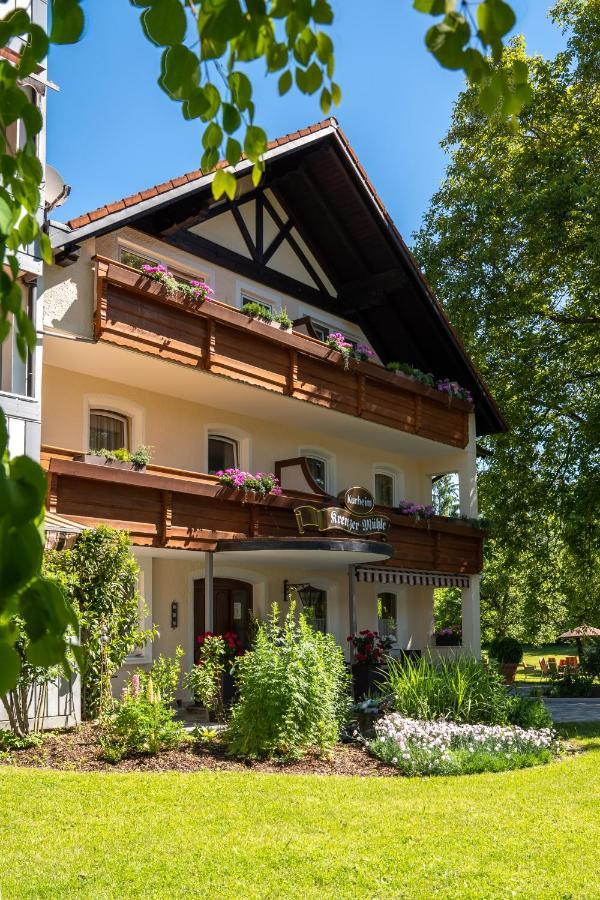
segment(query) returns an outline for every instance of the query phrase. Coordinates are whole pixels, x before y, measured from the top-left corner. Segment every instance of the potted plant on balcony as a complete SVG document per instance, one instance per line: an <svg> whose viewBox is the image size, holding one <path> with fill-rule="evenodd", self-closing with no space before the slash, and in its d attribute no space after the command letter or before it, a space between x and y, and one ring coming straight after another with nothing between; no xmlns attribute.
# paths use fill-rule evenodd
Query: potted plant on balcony
<svg viewBox="0 0 600 900"><path fill-rule="evenodd" d="M449 626L435 631L434 636L436 646L460 646L462 643L462 626Z"/></svg>
<svg viewBox="0 0 600 900"><path fill-rule="evenodd" d="M393 637L380 635L375 631L365 629L355 634L349 635L347 639L352 648L354 659L352 666L355 699L359 701L367 695L372 693L381 668L384 664L386 656L394 642Z"/></svg>
<svg viewBox="0 0 600 900"><path fill-rule="evenodd" d="M144 471L151 460L152 447L141 445L133 453L125 448L118 448L113 450L109 450L105 448L89 450L88 452L79 456L78 459L88 464L99 465L109 465L114 468L118 468L132 471Z"/></svg>
<svg viewBox="0 0 600 900"><path fill-rule="evenodd" d="M282 491L277 477L272 473L250 473L237 468L227 468L229 469L217 471L216 476L220 484L239 490L244 491L244 499L261 499L270 494L281 495Z"/></svg>
<svg viewBox="0 0 600 900"><path fill-rule="evenodd" d="M491 643L489 647L489 654L490 658L496 660L507 685L513 685L517 668L523 657L523 648L521 643L514 638L506 636L495 638Z"/></svg>

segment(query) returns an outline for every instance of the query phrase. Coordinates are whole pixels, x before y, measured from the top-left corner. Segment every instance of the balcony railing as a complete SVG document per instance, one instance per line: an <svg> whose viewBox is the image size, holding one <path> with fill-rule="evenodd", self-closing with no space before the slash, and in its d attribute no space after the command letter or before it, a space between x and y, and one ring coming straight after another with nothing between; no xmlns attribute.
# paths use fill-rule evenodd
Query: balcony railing
<svg viewBox="0 0 600 900"><path fill-rule="evenodd" d="M455 447L464 448L468 441L468 415L473 407L461 399L448 397L404 375L390 372L376 363L353 361L346 370L340 353L309 336L279 329L251 318L232 307L216 301L208 302L189 300L178 294L168 294L164 286L129 267L109 259L96 257L97 299L94 328L96 339L241 382Z"/></svg>
<svg viewBox="0 0 600 900"><path fill-rule="evenodd" d="M220 540L270 538L299 540L294 508L307 500L318 507L330 504L321 496L286 490L281 496L270 495L261 500L245 498L242 492L221 486L215 476L152 466L142 473L77 461L75 451L44 447L41 456L49 478L48 508L61 516L89 526L104 523L129 531L133 545L196 550L214 550ZM473 574L481 571L483 533L467 524L436 517L426 522L397 514L380 506L377 511L389 515L392 525L387 541L396 551L387 564L413 570ZM347 539L342 532L328 532L328 537Z"/></svg>

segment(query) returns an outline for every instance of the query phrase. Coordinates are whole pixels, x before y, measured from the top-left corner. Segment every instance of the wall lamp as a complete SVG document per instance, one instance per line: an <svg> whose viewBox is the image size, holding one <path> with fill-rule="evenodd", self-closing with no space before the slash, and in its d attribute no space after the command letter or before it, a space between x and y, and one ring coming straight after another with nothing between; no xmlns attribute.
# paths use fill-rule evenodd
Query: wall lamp
<svg viewBox="0 0 600 900"><path fill-rule="evenodd" d="M173 601L171 604L171 628L175 630L178 626L178 607L179 605L177 601Z"/></svg>

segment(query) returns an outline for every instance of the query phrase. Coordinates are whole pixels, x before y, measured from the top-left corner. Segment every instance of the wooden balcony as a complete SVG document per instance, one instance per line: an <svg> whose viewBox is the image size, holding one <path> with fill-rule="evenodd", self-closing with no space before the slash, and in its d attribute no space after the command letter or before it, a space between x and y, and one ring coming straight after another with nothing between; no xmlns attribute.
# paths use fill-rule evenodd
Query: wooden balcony
<svg viewBox="0 0 600 900"><path fill-rule="evenodd" d="M269 538L299 540L294 508L308 501L318 507L330 504L321 496L288 491L281 496L269 496L261 500L244 499L242 492L223 487L214 476L150 466L145 472L136 472L77 461L74 452L45 446L42 452L42 462L47 470L49 482L48 508L61 516L89 526L102 523L129 531L133 545L191 550L216 550L219 541ZM474 574L482 570L483 533L472 526L438 517L426 522L395 514L384 508L378 508L378 512L389 514L392 524L387 542L394 546L394 555L386 564L407 569L451 573ZM348 539L342 532L328 532L328 537Z"/></svg>
<svg viewBox="0 0 600 900"><path fill-rule="evenodd" d="M96 339L290 397L458 448L464 448L468 441L468 416L472 406L457 398L450 398L403 375L393 373L373 362L353 362L345 370L341 355L319 341L305 335L283 330L250 318L233 307L217 302L190 301L178 294L169 295L161 284L118 262L98 257L96 261L97 277L97 300L94 329Z"/></svg>

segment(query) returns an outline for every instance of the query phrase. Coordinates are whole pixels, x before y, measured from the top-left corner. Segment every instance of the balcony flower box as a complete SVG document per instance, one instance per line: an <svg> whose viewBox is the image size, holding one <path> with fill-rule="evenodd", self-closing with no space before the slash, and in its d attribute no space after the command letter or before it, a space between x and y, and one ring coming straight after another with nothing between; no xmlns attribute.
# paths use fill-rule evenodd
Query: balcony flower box
<svg viewBox="0 0 600 900"><path fill-rule="evenodd" d="M102 466L109 466L114 469L121 469L129 471L145 471L151 455L151 448L142 446L132 453L123 448L113 451L102 450L97 452L90 452L78 455L76 459L87 464Z"/></svg>
<svg viewBox="0 0 600 900"><path fill-rule="evenodd" d="M442 629L434 634L435 642L435 646L449 646L454 647L461 646L462 642L462 630L459 628L453 628L451 627Z"/></svg>

